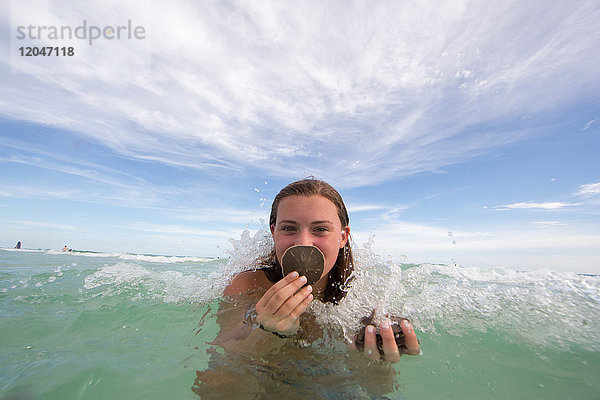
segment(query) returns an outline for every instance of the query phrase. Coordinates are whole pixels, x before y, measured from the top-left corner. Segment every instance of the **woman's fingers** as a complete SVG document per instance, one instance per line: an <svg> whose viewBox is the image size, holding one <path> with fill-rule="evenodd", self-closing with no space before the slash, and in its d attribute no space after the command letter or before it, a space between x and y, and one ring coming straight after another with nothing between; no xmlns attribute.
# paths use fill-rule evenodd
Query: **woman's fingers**
<svg viewBox="0 0 600 400"><path fill-rule="evenodd" d="M312 286L309 285L299 290L291 297L287 299L284 303L277 311L274 315L277 316L285 316L289 315L311 294L312 290Z"/></svg>
<svg viewBox="0 0 600 400"><path fill-rule="evenodd" d="M307 296L303 297L297 305L288 315L282 316L271 316L267 317L265 322L263 325L269 328L266 330L275 331L284 334L295 334L299 328L299 318L313 299L313 294L308 294Z"/></svg>
<svg viewBox="0 0 600 400"><path fill-rule="evenodd" d="M380 355L377 346L375 328L373 325L368 325L365 329L364 352L365 356L370 359L375 361L380 359Z"/></svg>
<svg viewBox="0 0 600 400"><path fill-rule="evenodd" d="M399 349L395 339L393 328L390 320L387 318L382 320L379 326L379 330L382 342L382 347L385 360L394 363L400 361L401 354L407 354L416 355L420 354L420 350L419 343L413 328L408 320L403 320L400 326L404 335L406 348ZM367 358L377 361L381 358L377 345L376 331L374 325L368 325L365 329L364 342L364 353Z"/></svg>
<svg viewBox="0 0 600 400"><path fill-rule="evenodd" d="M298 272L292 272L271 287L261 298L257 303L255 307L256 311L256 321L268 330L287 333L287 332L297 331L299 324L298 318L307 308L313 298L311 286L302 287L307 281L305 276L298 276Z"/></svg>
<svg viewBox="0 0 600 400"><path fill-rule="evenodd" d="M297 321L301 314L302 315L313 299L313 295L312 294L308 294L300 303L290 314L290 317Z"/></svg>
<svg viewBox="0 0 600 400"><path fill-rule="evenodd" d="M388 319L386 319L381 322L380 327L380 333L382 338L383 344L383 350L385 355L385 359L390 362L398 362L400 359L400 352L398 348L397 344L395 340L393 330L391 326L391 321Z"/></svg>
<svg viewBox="0 0 600 400"><path fill-rule="evenodd" d="M408 320L403 320L401 324L401 328L403 332L405 339L405 343L406 349L403 350L403 353L411 355L420 355L420 348L419 343L414 330L412 326Z"/></svg>
<svg viewBox="0 0 600 400"><path fill-rule="evenodd" d="M286 276L267 290L267 291L256 304L257 311L262 310L271 314L275 313L281 304L277 305L277 307L273 310L271 309L275 306L275 302L272 301L274 297L279 295L279 298L281 298L283 294L278 292L284 289L293 282L298 281L299 277L298 273L294 271Z"/></svg>
<svg viewBox="0 0 600 400"><path fill-rule="evenodd" d="M265 312L274 315L283 305L287 301L307 282L307 278L305 276L301 276L281 288L274 293L268 301L265 306Z"/></svg>

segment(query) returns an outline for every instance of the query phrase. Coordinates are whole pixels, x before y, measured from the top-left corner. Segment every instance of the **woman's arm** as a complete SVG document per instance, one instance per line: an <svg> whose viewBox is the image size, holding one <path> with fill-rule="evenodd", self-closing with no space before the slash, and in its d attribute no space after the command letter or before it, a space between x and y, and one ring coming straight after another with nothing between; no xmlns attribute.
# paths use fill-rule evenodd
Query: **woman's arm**
<svg viewBox="0 0 600 400"><path fill-rule="evenodd" d="M301 288L306 282L306 277L299 277L297 273L291 273L278 282L274 284L267 279L263 271L257 270L242 273L236 276L224 291L224 298L219 309L217 319L220 329L216 339L212 343L232 351L268 351L262 348L267 344L280 345L281 341L272 333L274 332L279 336L291 335L295 334L299 326L299 317L306 309L312 300L311 287Z"/></svg>
<svg viewBox="0 0 600 400"><path fill-rule="evenodd" d="M266 278L262 271L245 271L235 276L231 282L225 289L219 307L217 314L217 322L220 328L216 338L211 344L218 345L228 350L248 350L250 346L243 344L253 332L252 326L247 320L247 316L248 312L266 291L264 287Z"/></svg>

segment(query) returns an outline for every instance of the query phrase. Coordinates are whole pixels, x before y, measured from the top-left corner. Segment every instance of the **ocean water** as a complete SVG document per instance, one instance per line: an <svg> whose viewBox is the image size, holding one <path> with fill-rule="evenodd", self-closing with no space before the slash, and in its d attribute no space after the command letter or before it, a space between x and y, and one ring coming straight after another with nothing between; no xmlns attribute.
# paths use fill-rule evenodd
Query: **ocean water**
<svg viewBox="0 0 600 400"><path fill-rule="evenodd" d="M230 398L413 399L600 399L600 277L543 270L522 272L438 265L397 265L372 253L369 243L355 247L357 258L357 277L347 298L337 307L314 303L309 311L323 328L323 338L308 344L284 339L278 348L265 354L226 354L220 347L210 344L217 335L219 314L236 305L219 297L231 274L242 269L270 244L264 236L250 237L247 233L235 242L227 259L33 250L0 249L0 399L166 399ZM421 356L403 356L398 364L366 361L361 354L348 351L342 336L351 337L360 318L374 309L411 318L423 347Z"/></svg>

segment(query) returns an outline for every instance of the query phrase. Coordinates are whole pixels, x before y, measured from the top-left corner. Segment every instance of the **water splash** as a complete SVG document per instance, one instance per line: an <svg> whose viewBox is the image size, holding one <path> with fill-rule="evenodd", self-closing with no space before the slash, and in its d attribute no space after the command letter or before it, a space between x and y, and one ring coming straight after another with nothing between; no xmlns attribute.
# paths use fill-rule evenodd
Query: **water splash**
<svg viewBox="0 0 600 400"><path fill-rule="evenodd" d="M337 306L314 304L312 310L318 314L322 323L339 323L347 333L355 331L361 318L368 315L373 308L377 309L379 317L387 313L410 318L417 331L432 333L443 332L457 336L467 335L474 332L497 332L514 342L566 350L575 346L594 351L600 350L600 277L544 270L520 272L507 269L492 269L488 270L450 265L402 265L383 259L372 251L374 238L370 238L364 245L354 247L356 262L355 278L347 297Z"/></svg>
<svg viewBox="0 0 600 400"><path fill-rule="evenodd" d="M587 350L600 351L600 277L545 270L519 272L507 269L484 269L432 264L413 265L399 264L389 259L385 259L372 251L374 239L372 236L365 244L352 244L356 263L354 280L346 298L337 306L313 302L310 309L322 324L339 326L348 334L356 330L361 318L368 315L375 307L380 317L386 313L408 317L418 331L434 334L467 335L474 332L495 332L514 342L565 349L579 346ZM85 278L84 289L91 295L111 296L117 293L126 293L133 298L157 298L167 302L206 302L220 297L227 284L236 273L255 268L257 258L265 256L271 251L273 244L270 233L266 227L252 235L247 230L236 240L231 240L232 250L228 251L228 259L194 264L189 269L167 270L154 264L139 265L131 262L121 262L98 269ZM59 277L59 270L53 273L25 281L21 285L39 286L56 285L64 276L48 284L49 276Z"/></svg>
<svg viewBox="0 0 600 400"><path fill-rule="evenodd" d="M123 262L117 264L103 267L85 278L84 287L87 291L98 291L101 296L113 296L127 293L134 300L144 298L160 299L165 302L171 303L186 302L203 302L220 296L223 284L209 278L215 273L205 270L200 273L186 274L180 271L166 270L155 270L135 264Z"/></svg>
<svg viewBox="0 0 600 400"><path fill-rule="evenodd" d="M433 332L440 329L454 335L462 335L472 331L486 332L492 330L503 333L517 342L524 341L531 344L556 347L564 349L574 345L580 345L591 350L600 350L600 278L545 270L522 272L504 269L500 270L488 270L442 265L423 264L403 271L402 290L391 306L409 312L419 329Z"/></svg>
<svg viewBox="0 0 600 400"><path fill-rule="evenodd" d="M256 268L256 260L260 258L265 257L270 253L273 247L273 241L270 232L263 223L263 227L252 236L248 230L243 231L239 239L230 239L233 249L225 252L228 254L228 262L224 270L228 279L235 274L249 269Z"/></svg>

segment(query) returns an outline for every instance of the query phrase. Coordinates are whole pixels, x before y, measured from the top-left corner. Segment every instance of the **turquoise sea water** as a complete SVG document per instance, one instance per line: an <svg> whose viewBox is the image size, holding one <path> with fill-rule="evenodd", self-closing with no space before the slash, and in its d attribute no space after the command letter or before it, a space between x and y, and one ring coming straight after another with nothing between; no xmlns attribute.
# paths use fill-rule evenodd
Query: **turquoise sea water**
<svg viewBox="0 0 600 400"><path fill-rule="evenodd" d="M317 304L310 311L325 328L325 337L309 345L286 340L278 351L257 355L229 355L209 343L216 337L220 294L229 276L251 258L257 240L245 238L252 245L236 243L229 260L215 259L50 251L0 249L0 399L67 399L142 398L146 399L249 398L290 398L491 399L501 398L580 399L600 398L600 277L542 271L521 272L434 265L395 265L372 254L367 247L357 249L358 271L353 290L339 307L323 307ZM349 332L370 307L411 318L422 344L422 356L404 356L398 365L368 362L359 354L349 352L337 332ZM225 381L221 388L208 388L207 382Z"/></svg>

